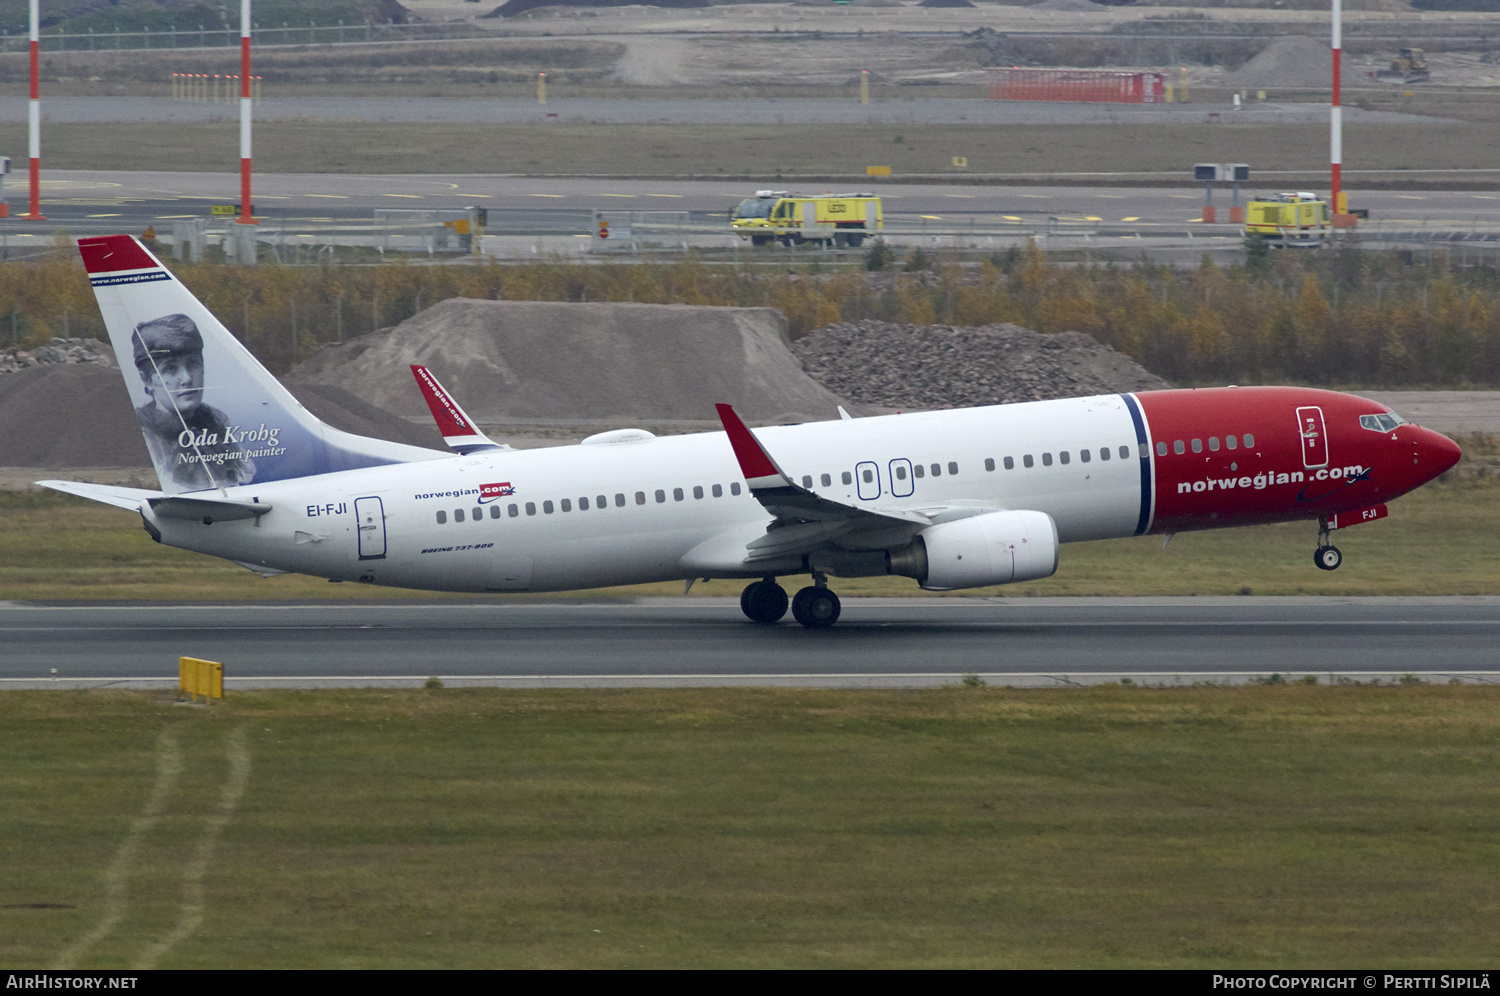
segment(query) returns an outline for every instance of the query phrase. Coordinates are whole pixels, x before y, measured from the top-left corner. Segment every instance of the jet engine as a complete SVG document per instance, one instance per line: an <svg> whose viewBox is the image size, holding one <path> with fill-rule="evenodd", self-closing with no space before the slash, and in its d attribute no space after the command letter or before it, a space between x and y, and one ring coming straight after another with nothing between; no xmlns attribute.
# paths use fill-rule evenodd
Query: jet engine
<svg viewBox="0 0 1500 996"><path fill-rule="evenodd" d="M1058 565L1059 544L1056 526L1050 515L1037 511L1022 510L993 512L930 526L922 530L909 545L888 552L890 573L914 578L926 590L948 590L1040 579L1053 575Z"/></svg>

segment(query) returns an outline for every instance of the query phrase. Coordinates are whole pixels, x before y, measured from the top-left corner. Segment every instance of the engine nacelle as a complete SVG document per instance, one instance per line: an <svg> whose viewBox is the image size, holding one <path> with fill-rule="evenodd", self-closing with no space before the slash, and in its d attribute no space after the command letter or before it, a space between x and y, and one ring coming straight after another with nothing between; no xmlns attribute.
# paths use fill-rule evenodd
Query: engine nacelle
<svg viewBox="0 0 1500 996"><path fill-rule="evenodd" d="M1049 515L1035 510L993 512L927 527L909 545L889 552L890 573L916 578L922 588L929 590L948 590L1010 583L1044 578L1053 574L1058 566L1059 542L1055 523Z"/></svg>

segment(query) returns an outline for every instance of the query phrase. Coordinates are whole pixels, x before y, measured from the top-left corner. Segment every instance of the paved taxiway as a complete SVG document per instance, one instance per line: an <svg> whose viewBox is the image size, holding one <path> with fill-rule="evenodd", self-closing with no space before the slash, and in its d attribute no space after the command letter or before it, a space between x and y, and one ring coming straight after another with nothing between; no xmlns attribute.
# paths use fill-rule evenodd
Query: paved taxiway
<svg viewBox="0 0 1500 996"><path fill-rule="evenodd" d="M13 603L0 609L0 688L174 680L178 655L222 660L232 684L260 678L259 684L412 684L436 674L453 683L530 685L695 684L920 685L949 683L967 672L1014 685L1131 678L1146 681L1238 680L1259 673L1393 679L1409 672L1433 680L1499 680L1500 597L1404 598L1241 598L1048 599L1002 598L848 599L839 625L813 633L791 622L763 628L744 621L734 599L719 598L371 604L39 607Z"/></svg>

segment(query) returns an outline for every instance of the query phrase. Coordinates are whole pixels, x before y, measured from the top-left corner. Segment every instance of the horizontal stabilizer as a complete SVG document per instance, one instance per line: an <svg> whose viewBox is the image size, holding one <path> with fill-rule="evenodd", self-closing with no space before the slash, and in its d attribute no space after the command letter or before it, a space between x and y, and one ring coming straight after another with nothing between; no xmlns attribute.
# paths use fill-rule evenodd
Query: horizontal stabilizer
<svg viewBox="0 0 1500 996"><path fill-rule="evenodd" d="M176 519L211 521L226 521L251 518L266 514L272 507L271 503L256 501L242 501L176 496L163 496L147 499L147 503L158 516Z"/></svg>
<svg viewBox="0 0 1500 996"><path fill-rule="evenodd" d="M34 482L39 486L85 498L116 507L134 511L139 509L143 503L152 498L163 497L163 493L159 491L87 483L52 480Z"/></svg>
<svg viewBox="0 0 1500 996"><path fill-rule="evenodd" d="M463 410L425 365L410 364L411 369L424 398L445 441L452 449L461 454L490 450L509 450L509 446L496 443L481 432L473 421Z"/></svg>

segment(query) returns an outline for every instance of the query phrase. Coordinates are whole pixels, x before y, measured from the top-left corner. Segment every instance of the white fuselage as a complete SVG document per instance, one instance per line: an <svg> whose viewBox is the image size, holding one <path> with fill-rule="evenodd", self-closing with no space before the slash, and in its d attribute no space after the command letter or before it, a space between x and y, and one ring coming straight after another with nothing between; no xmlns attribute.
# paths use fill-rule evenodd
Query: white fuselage
<svg viewBox="0 0 1500 996"><path fill-rule="evenodd" d="M152 517L164 543L231 559L251 567L397 586L454 591L518 590L551 591L697 577L756 577L768 571L738 566L745 543L763 534L772 517L749 492L724 432L518 451L495 451L231 488L226 496L269 503L273 510L255 519L211 523ZM850 504L914 509L965 503L1047 512L1064 542L1133 535L1142 529L1142 471L1135 424L1121 395L761 428L755 434L792 480L825 497Z"/></svg>

